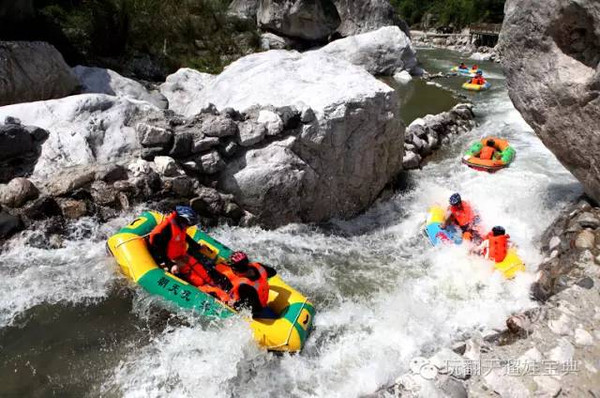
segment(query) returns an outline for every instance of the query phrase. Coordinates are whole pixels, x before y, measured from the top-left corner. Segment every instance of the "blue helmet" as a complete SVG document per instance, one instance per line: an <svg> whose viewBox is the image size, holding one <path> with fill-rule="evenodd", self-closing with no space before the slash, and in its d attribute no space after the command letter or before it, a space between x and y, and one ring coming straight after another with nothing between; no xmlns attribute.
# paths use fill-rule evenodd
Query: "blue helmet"
<svg viewBox="0 0 600 398"><path fill-rule="evenodd" d="M476 73L477 75L482 76L483 74L484 73L480 70L479 69Z"/></svg>
<svg viewBox="0 0 600 398"><path fill-rule="evenodd" d="M191 207L187 206L176 206L175 211L176 212L178 217L185 219L190 226L198 224L198 217L194 210Z"/></svg>
<svg viewBox="0 0 600 398"><path fill-rule="evenodd" d="M461 197L459 193L455 193L451 195L449 201L450 205L455 206L461 203Z"/></svg>

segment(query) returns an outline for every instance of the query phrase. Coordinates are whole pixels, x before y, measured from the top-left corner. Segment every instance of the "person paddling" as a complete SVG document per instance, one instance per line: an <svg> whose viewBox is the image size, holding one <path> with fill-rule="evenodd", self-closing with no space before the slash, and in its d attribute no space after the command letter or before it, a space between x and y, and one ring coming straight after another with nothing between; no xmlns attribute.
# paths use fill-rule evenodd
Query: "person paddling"
<svg viewBox="0 0 600 398"><path fill-rule="evenodd" d="M510 237L502 226L494 226L491 231L486 235L485 240L481 243L477 249L479 253L485 256L485 258L493 261L497 263L502 262L506 257L510 244Z"/></svg>
<svg viewBox="0 0 600 398"><path fill-rule="evenodd" d="M479 85L481 86L485 84L486 82L486 81L483 77L483 72L479 70L478 72L477 70L475 77L474 77L468 82L471 84L475 85Z"/></svg>

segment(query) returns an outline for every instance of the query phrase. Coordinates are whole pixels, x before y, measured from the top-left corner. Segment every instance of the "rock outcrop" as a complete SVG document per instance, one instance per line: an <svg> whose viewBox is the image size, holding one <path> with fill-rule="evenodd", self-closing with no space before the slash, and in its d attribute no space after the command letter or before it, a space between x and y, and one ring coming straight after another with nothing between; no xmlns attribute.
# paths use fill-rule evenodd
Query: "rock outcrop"
<svg viewBox="0 0 600 398"><path fill-rule="evenodd" d="M505 18L500 40L500 49L507 78L508 90L513 103L543 142L556 156L561 163L580 180L587 194L596 200L600 201L600 127L600 2L589 0L575 2L564 0L549 0L542 3L531 0L522 1L508 0L505 6Z"/></svg>
<svg viewBox="0 0 600 398"><path fill-rule="evenodd" d="M410 36L410 32L406 23L398 17L394 8L388 0L366 0L362 1L350 0L334 0L337 9L341 19L341 23L337 29L338 33L345 37L368 32L378 29L385 26L397 26L408 36Z"/></svg>
<svg viewBox="0 0 600 398"><path fill-rule="evenodd" d="M268 30L281 35L311 41L324 41L336 30L340 23L340 18L336 8L331 0L260 0L257 15L258 26L263 29Z"/></svg>
<svg viewBox="0 0 600 398"><path fill-rule="evenodd" d="M337 40L316 51L339 58L366 69L370 73L376 75L392 75L403 70L412 71L417 65L416 53L407 35L396 26L387 26L374 31Z"/></svg>
<svg viewBox="0 0 600 398"><path fill-rule="evenodd" d="M406 129L404 141L404 152L403 165L404 169L415 169L421 166L425 158L433 153L433 151L450 142L453 136L469 131L476 126L475 116L473 112L473 106L470 104L458 104L449 111L434 115L430 115L414 120Z"/></svg>
<svg viewBox="0 0 600 398"><path fill-rule="evenodd" d="M163 115L151 104L126 98L97 94L82 94L61 99L11 105L0 107L0 120L10 117L16 117L25 123L41 127L49 132L49 136L42 147L42 151L33 171L33 176L40 178L50 175L63 168L78 165L87 165L112 161L131 156L140 147L135 130L137 123L142 119L146 120ZM11 125L1 127L15 129ZM35 147L35 135L32 142Z"/></svg>
<svg viewBox="0 0 600 398"><path fill-rule="evenodd" d="M168 108L168 100L159 92L146 89L143 85L131 79L125 77L110 69L94 67L88 67L79 65L73 68L73 71L80 81L82 93L91 93L104 94L121 97L125 97L148 102L162 109Z"/></svg>
<svg viewBox="0 0 600 398"><path fill-rule="evenodd" d="M211 82L215 79L215 75L204 73L188 68L181 68L176 73L169 75L159 89L162 95L166 97L169 103L168 108L180 114L187 116L191 116L197 112L198 106L197 101L201 91Z"/></svg>
<svg viewBox="0 0 600 398"><path fill-rule="evenodd" d="M247 111L256 106L277 108L277 114L263 113L259 123L252 122L239 130L246 140L266 135L270 138L261 145L241 152L223 169L219 184L226 191L234 194L239 203L267 225L276 225L297 221L319 221L335 216L349 216L365 208L375 199L386 183L400 171L402 158L403 128L397 117L398 101L396 93L386 85L376 80L363 69L319 52L301 53L275 50L245 57L232 64L201 92L206 103L214 103L218 109L234 108L239 111ZM294 105L300 112L300 118L282 109Z"/></svg>
<svg viewBox="0 0 600 398"><path fill-rule="evenodd" d="M0 106L9 104L59 98L72 94L77 90L79 83L76 77L64 60L61 54L50 44L43 42L0 42Z"/></svg>

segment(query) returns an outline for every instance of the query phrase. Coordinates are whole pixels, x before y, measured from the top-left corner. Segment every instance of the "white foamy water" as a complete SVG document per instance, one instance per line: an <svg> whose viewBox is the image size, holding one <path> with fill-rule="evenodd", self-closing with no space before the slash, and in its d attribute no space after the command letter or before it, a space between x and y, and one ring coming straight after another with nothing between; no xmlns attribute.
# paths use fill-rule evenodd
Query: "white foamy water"
<svg viewBox="0 0 600 398"><path fill-rule="evenodd" d="M169 326L152 336L148 344L132 345L116 367L106 370L97 380L103 394L131 397L243 396L262 397L285 396L353 397L373 392L404 372L413 356L426 355L458 338L478 331L501 327L509 314L535 306L527 294L541 256L537 241L564 204L580 194L580 187L533 134L510 103L499 72L489 63L482 63L492 76L494 87L490 92L473 96L482 126L459 138L421 170L408 173L410 189L373 206L366 213L348 221L334 221L326 228L292 224L269 232L258 228L219 228L210 233L233 248L243 248L254 257L277 268L284 279L308 296L316 306L315 328L301 355L274 355L256 347L244 320L237 318L210 324L192 321L186 326ZM101 227L90 237L67 243L64 249L49 251L14 246L0 261L0 320L5 324L29 308L43 302L81 303L108 295L110 282L122 279L106 256L99 234L124 223L124 218ZM428 207L435 203L445 205L451 193L458 192L478 208L486 226L503 225L516 244L530 272L507 282L491 271L489 262L469 255L464 247L431 247L421 233ZM508 138L518 151L512 167L494 174L476 172L460 164L460 155L471 142L489 133ZM142 318L147 317L148 296L139 292L132 311ZM454 62L438 51L440 59L425 69L443 69ZM68 283L62 279L67 271L72 273L77 283ZM461 86L460 79L450 84Z"/></svg>

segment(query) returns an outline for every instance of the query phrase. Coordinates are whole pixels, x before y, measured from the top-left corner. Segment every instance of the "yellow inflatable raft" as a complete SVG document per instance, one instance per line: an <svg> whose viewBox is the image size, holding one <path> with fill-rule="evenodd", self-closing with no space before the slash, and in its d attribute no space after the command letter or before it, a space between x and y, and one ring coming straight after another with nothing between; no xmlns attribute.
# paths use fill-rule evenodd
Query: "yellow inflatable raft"
<svg viewBox="0 0 600 398"><path fill-rule="evenodd" d="M174 275L159 268L148 251L144 237L164 219L164 215L154 212L144 212L141 216L109 238L107 246L126 276L152 294L158 295L184 308L190 309L203 316L215 318L225 318L235 315L237 311ZM267 308L252 319L248 320L255 339L262 347L272 351L280 351L293 352L301 350L311 330L315 309L308 299L285 283L278 275L269 278L270 291ZM231 250L196 227L192 227L187 230L188 235L204 246L202 254L212 261L224 261L231 255Z"/></svg>
<svg viewBox="0 0 600 398"><path fill-rule="evenodd" d="M514 277L517 273L525 271L525 266L518 254L516 248L509 248L509 249L505 258L502 262L496 263L494 265L494 269L501 273L506 279L510 279Z"/></svg>
<svg viewBox="0 0 600 398"><path fill-rule="evenodd" d="M467 82L462 85L463 89L471 91L483 91L488 90L491 86L490 82L486 82L482 85L472 84L468 82Z"/></svg>

